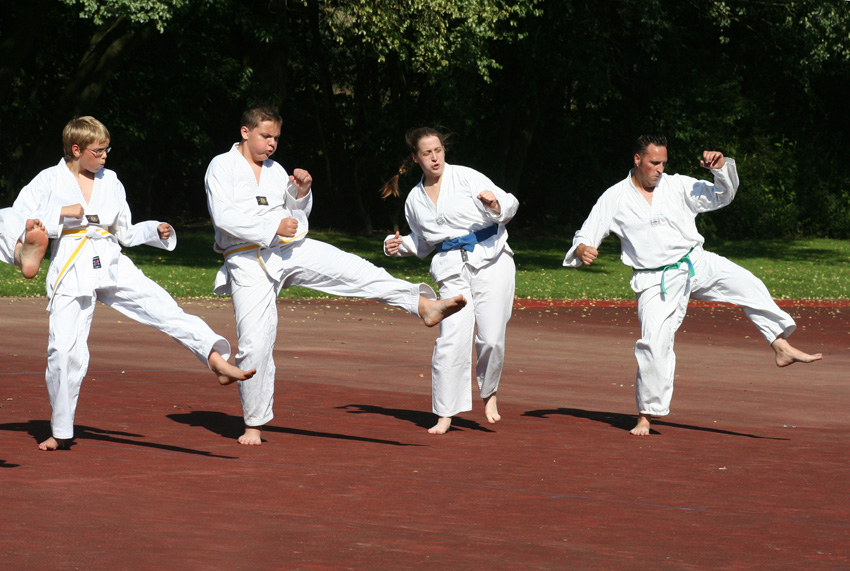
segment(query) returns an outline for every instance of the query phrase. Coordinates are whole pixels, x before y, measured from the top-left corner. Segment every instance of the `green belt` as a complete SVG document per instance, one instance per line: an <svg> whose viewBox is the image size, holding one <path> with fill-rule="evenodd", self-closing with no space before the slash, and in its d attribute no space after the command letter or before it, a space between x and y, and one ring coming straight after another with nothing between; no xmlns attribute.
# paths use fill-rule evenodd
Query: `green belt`
<svg viewBox="0 0 850 571"><path fill-rule="evenodd" d="M662 272L661 287L662 293L666 295L667 293L665 286L665 272L669 269L679 269L682 263L687 263L689 270L688 276L691 278L695 275L693 264L689 257L690 253L692 253L694 248L692 248L679 260L672 264L657 268L641 270L642 271L653 272L660 271Z"/></svg>

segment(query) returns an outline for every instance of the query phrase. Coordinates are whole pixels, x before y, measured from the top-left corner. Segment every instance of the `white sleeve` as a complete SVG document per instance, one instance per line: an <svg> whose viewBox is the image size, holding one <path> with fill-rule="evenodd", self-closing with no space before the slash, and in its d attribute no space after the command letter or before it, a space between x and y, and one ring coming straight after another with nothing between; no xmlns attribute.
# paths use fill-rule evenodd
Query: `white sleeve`
<svg viewBox="0 0 850 571"><path fill-rule="evenodd" d="M470 169L477 175L477 179L470 188L473 190L475 201L479 206L486 217L495 223L506 224L514 217L518 209L519 203L514 195L505 191L493 183L486 175ZM486 207L477 199L478 194L485 190L491 190L499 202L501 211L497 214Z"/></svg>
<svg viewBox="0 0 850 571"><path fill-rule="evenodd" d="M50 238L57 238L62 231L61 205L53 205L50 200L53 185L50 175L50 169L43 171L21 190L12 207L25 218L38 218L44 225Z"/></svg>
<svg viewBox="0 0 850 571"><path fill-rule="evenodd" d="M716 210L728 205L734 200L739 183L735 160L727 157L723 167L711 171L714 177L713 184L707 181L694 179L688 197L689 206L696 213Z"/></svg>
<svg viewBox="0 0 850 571"><path fill-rule="evenodd" d="M171 251L176 248L176 233L173 228L169 238L165 240L160 239L157 228L162 222L152 220L133 224L130 210L122 183L116 180L116 200L120 201L120 210L110 231L125 248L143 244Z"/></svg>
<svg viewBox="0 0 850 571"><path fill-rule="evenodd" d="M384 246L384 254L393 257L405 257L414 255L420 258L424 258L434 251L435 247L430 245L424 240L415 234L409 234L411 235L401 236L402 242L399 246L399 250L397 254L393 255L389 254ZM394 235L390 235L384 240L384 244L389 239L394 237Z"/></svg>
<svg viewBox="0 0 850 571"><path fill-rule="evenodd" d="M312 209L313 199L312 189L309 190L305 196L299 199L296 197L300 189L291 182L289 182L285 194L285 207L291 212L297 210L302 211L305 215L305 217L309 218Z"/></svg>
<svg viewBox="0 0 850 571"><path fill-rule="evenodd" d="M603 240L610 234L620 195L616 188L608 190L600 197L582 226L574 236L572 248L566 254L563 262L563 266L574 267L582 266L582 262L576 254L576 249L581 243L597 249Z"/></svg>

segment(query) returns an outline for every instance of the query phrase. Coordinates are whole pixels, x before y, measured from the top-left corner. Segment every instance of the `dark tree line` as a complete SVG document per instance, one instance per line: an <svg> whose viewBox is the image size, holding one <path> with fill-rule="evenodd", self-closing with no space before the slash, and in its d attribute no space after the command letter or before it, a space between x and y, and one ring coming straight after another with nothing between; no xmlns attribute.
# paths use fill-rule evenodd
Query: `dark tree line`
<svg viewBox="0 0 850 571"><path fill-rule="evenodd" d="M7 3L0 15L0 187L6 206L29 179L61 158L61 127L74 115L92 114L106 123L113 135L109 165L124 181L136 216L187 222L207 217L202 178L208 161L238 139L238 118L246 105L269 102L280 109L285 122L277 158L286 168L307 167L315 178L314 225L357 231L386 230L403 223L401 200L381 202L376 192L404 158L403 134L407 128L425 124L441 126L453 133L449 161L478 168L521 199L521 211L511 228L539 233L571 234L603 190L627 174L632 137L644 131L663 131L671 141L671 171L695 175L701 149L718 149L738 160L742 186L734 205L701 220L705 233L726 237L847 236L850 232L850 168L843 155L850 141L850 3L839 0L594 0L475 0L219 0L214 2L181 0L31 0ZM401 186L415 185L415 175L406 175Z"/></svg>

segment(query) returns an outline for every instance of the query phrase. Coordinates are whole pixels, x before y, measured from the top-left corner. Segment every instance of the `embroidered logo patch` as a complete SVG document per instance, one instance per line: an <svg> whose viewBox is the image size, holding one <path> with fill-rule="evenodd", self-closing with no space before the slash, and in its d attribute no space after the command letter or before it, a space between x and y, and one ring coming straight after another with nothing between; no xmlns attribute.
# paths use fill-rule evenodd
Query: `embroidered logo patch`
<svg viewBox="0 0 850 571"><path fill-rule="evenodd" d="M93 259L93 268L95 269L99 269L103 266L101 266L101 262L99 256L94 256Z"/></svg>
<svg viewBox="0 0 850 571"><path fill-rule="evenodd" d="M650 226L652 227L656 227L660 225L661 225L661 220L657 218L654 218L650 220Z"/></svg>
<svg viewBox="0 0 850 571"><path fill-rule="evenodd" d="M94 224L99 224L99 216L95 214L96 215L85 215L85 217L89 223Z"/></svg>
<svg viewBox="0 0 850 571"><path fill-rule="evenodd" d="M264 196L258 196L256 197L258 205L268 205L268 201L266 197Z"/></svg>

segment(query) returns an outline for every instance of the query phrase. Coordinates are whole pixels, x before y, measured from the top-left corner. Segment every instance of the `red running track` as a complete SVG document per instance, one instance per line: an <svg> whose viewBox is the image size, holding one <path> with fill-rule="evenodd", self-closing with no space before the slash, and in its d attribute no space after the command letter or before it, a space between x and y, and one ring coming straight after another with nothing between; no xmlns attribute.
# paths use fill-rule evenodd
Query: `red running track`
<svg viewBox="0 0 850 571"><path fill-rule="evenodd" d="M677 338L678 372L672 414L654 423L654 434L644 439L627 434L634 421L634 344L638 331L634 308L627 305L520 303L509 326L507 364L499 396L502 422L487 425L479 399L442 438L425 433L431 424L429 356L437 333L402 312L368 302L279 301L276 414L260 447L238 446L241 420L235 387L220 387L189 353L161 333L132 322L108 308L98 307L91 335L91 364L78 406L76 442L69 451L39 452L36 443L48 436L49 406L43 380L47 322L44 299L1 299L4 336L0 369L0 497L3 524L0 536L0 569L639 569L847 569L850 565L850 461L850 308L845 304L793 304L788 308L800 325L792 340L803 350L825 353L823 362L777 369L771 351L739 310L721 306L692 306ZM182 304L233 341L233 313L227 301L195 301Z"/></svg>

